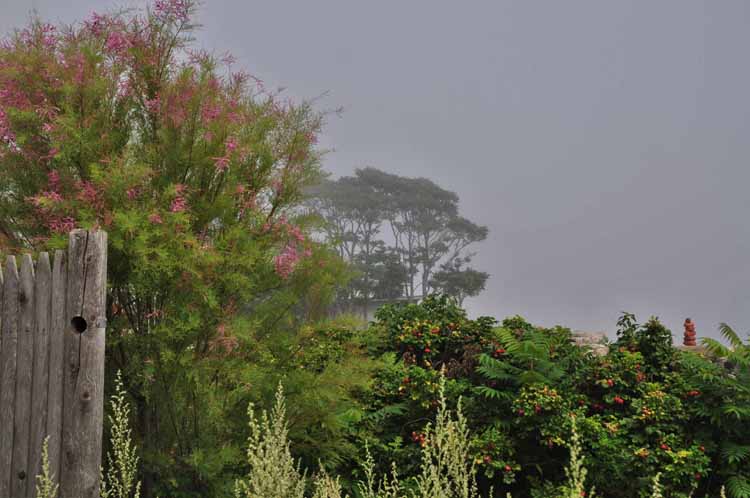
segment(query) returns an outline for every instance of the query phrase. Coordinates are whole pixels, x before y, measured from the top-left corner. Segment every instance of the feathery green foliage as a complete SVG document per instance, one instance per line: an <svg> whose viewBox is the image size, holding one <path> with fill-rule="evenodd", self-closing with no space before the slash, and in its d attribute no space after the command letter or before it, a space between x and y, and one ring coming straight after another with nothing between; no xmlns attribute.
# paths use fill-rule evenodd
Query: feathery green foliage
<svg viewBox="0 0 750 498"><path fill-rule="evenodd" d="M273 408L270 414L264 409L258 417L252 404L248 408L250 434L247 445L247 462L250 468L246 478L237 480L235 487L235 498L304 498L306 478L291 455L289 444L283 387L279 383Z"/></svg>
<svg viewBox="0 0 750 498"><path fill-rule="evenodd" d="M137 455L137 450L132 439L132 431L130 427L130 408L123 385L121 373L118 371L115 383L115 392L112 396L110 403L112 414L108 417L111 429L110 442L112 449L107 455L107 471L102 473L101 488L101 498L140 498L141 482L137 480L139 459Z"/></svg>
<svg viewBox="0 0 750 498"><path fill-rule="evenodd" d="M36 492L36 498L56 498L59 490L59 486L55 479L55 477L52 473L50 467L48 446L49 440L49 435L44 440L42 450L42 474L36 477L36 484L35 488Z"/></svg>

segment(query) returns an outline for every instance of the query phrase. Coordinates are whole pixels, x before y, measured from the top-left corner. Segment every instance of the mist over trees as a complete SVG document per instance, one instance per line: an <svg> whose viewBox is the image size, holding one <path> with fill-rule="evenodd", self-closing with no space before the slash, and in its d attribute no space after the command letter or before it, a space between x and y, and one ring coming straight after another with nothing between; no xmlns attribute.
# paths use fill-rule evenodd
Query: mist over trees
<svg viewBox="0 0 750 498"><path fill-rule="evenodd" d="M353 176L345 176L335 180L326 180L308 191L308 207L323 218L322 232L325 238L345 261L350 263L358 273L339 298L342 303L367 305L371 300L415 298L437 292L449 294L462 303L465 298L478 295L485 287L489 274L470 267L473 256L472 245L487 239L488 227L478 225L460 215L458 194L443 188L426 178L408 178L369 167L356 170Z"/></svg>

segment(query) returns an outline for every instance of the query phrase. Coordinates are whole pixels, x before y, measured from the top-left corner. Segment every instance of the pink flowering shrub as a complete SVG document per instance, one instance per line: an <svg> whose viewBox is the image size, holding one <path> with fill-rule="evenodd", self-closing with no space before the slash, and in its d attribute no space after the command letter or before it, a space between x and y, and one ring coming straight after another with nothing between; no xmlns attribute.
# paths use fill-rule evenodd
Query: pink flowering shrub
<svg viewBox="0 0 750 498"><path fill-rule="evenodd" d="M226 433L234 401L246 395L238 381L256 361L256 335L286 333L296 324L289 302L298 302L306 313L319 313L321 296L331 296L341 266L316 263L329 257L326 250L306 237L306 222L295 215L304 188L320 176L320 156L311 137L317 136L324 118L306 103L294 103L266 90L258 79L229 67L231 56L216 57L191 45L194 8L192 0L157 0L145 9L93 14L78 24L55 26L36 20L0 41L0 248L1 252L61 249L74 228L101 228L109 232L108 287L108 366L123 369L123 381L136 398L136 416L153 421L139 428L137 436L152 459L155 473L197 467L197 454L214 455L240 433ZM192 482L214 482L196 469ZM243 315L252 306L254 322L249 325ZM169 488L157 494L174 497L181 494ZM215 472L224 472L221 462L211 465ZM187 435L181 428L189 427L199 432ZM170 384L168 397L160 390Z"/></svg>

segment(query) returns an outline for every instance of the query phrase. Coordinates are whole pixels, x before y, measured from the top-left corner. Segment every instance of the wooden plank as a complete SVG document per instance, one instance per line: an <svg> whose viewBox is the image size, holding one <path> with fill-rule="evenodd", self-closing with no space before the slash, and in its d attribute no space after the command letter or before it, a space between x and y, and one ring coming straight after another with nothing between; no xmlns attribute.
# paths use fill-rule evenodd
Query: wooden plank
<svg viewBox="0 0 750 498"><path fill-rule="evenodd" d="M0 497L11 496L10 492L13 448L13 423L14 419L17 353L17 344L19 276L14 256L9 256L6 261L6 269L4 277L4 290L2 310L3 319L2 328L3 346L0 361L0 422L0 475Z"/></svg>
<svg viewBox="0 0 750 498"><path fill-rule="evenodd" d="M79 467L80 454L79 443L76 432L74 402L75 392L79 369L80 335L72 328L71 317L76 316L82 312L83 292L83 279L84 261L87 239L87 232L75 231L69 235L69 241L67 263L67 280L64 347L63 422L61 440L62 446L60 476L60 498L75 498L78 487L72 475L72 469Z"/></svg>
<svg viewBox="0 0 750 498"><path fill-rule="evenodd" d="M2 267L0 265L0 357L2 354L2 325L3 317L2 307L4 287L4 283ZM1 376L1 370L0 373Z"/></svg>
<svg viewBox="0 0 750 498"><path fill-rule="evenodd" d="M33 374L31 410L31 426L29 456L29 475L32 480L27 487L27 496L31 497L35 496L35 476L41 475L42 461L42 446L47 433L49 370L49 354L50 306L52 285L52 273L48 252L40 253L36 268L34 298L34 312L35 318Z"/></svg>
<svg viewBox="0 0 750 498"><path fill-rule="evenodd" d="M34 481L30 474L29 459L31 404L33 376L34 340L34 264L30 254L24 254L22 258L20 273L20 284L18 297L20 321L18 331L17 354L17 368L14 424L14 443L11 488L11 496L19 498L27 497L28 483Z"/></svg>
<svg viewBox="0 0 750 498"><path fill-rule="evenodd" d="M55 480L59 482L61 459L63 400L64 354L64 336L67 324L66 315L66 294L67 278L65 256L63 251L55 251L52 273L52 293L50 307L49 377L48 400L47 436L49 436L48 447L51 473L55 476Z"/></svg>
<svg viewBox="0 0 750 498"><path fill-rule="evenodd" d="M106 247L107 237L105 232L91 232L73 231L70 236L68 280L68 312L71 322L66 335L66 379L64 392L63 441L63 457L61 491L61 498L98 498L102 445L104 388L104 356L106 317L106 272L107 256ZM69 353L76 350L78 354L75 360Z"/></svg>

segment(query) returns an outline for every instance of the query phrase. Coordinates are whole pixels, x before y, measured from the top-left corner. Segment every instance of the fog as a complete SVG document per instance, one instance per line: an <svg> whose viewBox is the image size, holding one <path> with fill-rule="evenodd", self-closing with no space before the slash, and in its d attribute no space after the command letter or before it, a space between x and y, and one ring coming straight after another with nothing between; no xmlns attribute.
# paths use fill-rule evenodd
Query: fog
<svg viewBox="0 0 750 498"><path fill-rule="evenodd" d="M744 334L750 327L750 202L748 198L750 145L750 70L745 58L750 41L750 3L740 0L713 2L686 0L600 2L571 0L565 2L513 1L448 2L427 0L365 2L339 1L231 1L206 1L200 8L197 43L218 52L231 51L239 65L272 86L284 86L295 99L327 95L316 104L322 109L344 107L342 116L329 115L322 145L333 150L325 157L325 168L335 175L349 175L356 167L371 166L406 176L425 176L460 195L463 215L490 228L490 237L476 249L475 267L492 274L485 293L466 301L471 315L523 315L533 323L612 333L620 311L635 312L642 321L656 314L680 337L685 316L693 318L699 335L716 335L716 325L723 320ZM117 4L78 0L0 1L2 32L24 23L31 8L50 21L72 21Z"/></svg>

